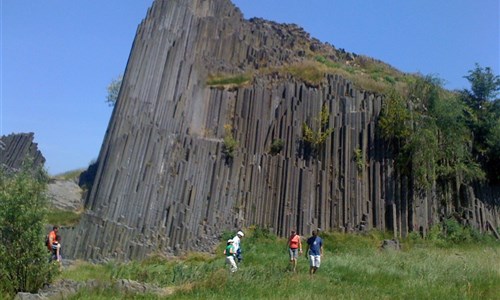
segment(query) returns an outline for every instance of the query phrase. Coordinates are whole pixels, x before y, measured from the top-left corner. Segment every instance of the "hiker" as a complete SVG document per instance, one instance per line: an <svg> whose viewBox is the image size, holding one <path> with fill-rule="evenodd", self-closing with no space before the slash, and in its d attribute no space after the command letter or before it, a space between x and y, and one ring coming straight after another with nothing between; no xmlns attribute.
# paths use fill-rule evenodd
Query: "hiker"
<svg viewBox="0 0 500 300"><path fill-rule="evenodd" d="M60 235L56 235L55 241L52 243L52 247L51 251L52 253L51 260L53 261L57 261L59 264L60 265L62 264L61 247L61 237Z"/></svg>
<svg viewBox="0 0 500 300"><path fill-rule="evenodd" d="M226 257L226 262L230 267L230 271L232 272L236 272L237 268L236 262L235 261L235 257L236 253L234 249L233 241L234 240L230 239L227 241L227 245L224 251L224 253Z"/></svg>
<svg viewBox="0 0 500 300"><path fill-rule="evenodd" d="M48 234L46 244L47 247L49 252L52 252L52 246L53 244L56 240L57 235L58 231L58 226L53 226L53 230Z"/></svg>
<svg viewBox="0 0 500 300"><path fill-rule="evenodd" d="M242 260L242 254L241 243L241 239L244 235L244 234L241 230L237 232L236 236L232 239L233 241L233 245L235 249L236 257L238 263L240 263Z"/></svg>
<svg viewBox="0 0 500 300"><path fill-rule="evenodd" d="M317 235L317 231L313 229L312 234L312 235L307 241L307 250L308 258L310 261L310 272L309 270L310 275L313 275L317 270L320 266L321 260L321 258L323 254L323 242L321 238Z"/></svg>
<svg viewBox="0 0 500 300"><path fill-rule="evenodd" d="M293 272L296 272L297 261L298 257L302 252L302 248L301 239L299 235L298 234L297 235L295 230L292 230L291 233L290 237L288 239L289 253L290 259L290 263L292 267Z"/></svg>

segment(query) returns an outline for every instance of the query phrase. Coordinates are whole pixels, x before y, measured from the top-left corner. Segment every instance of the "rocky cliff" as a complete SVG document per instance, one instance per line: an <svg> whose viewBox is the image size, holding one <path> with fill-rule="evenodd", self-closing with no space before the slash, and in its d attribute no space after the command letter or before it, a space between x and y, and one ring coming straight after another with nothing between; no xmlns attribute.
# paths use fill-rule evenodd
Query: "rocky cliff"
<svg viewBox="0 0 500 300"><path fill-rule="evenodd" d="M34 133L20 133L16 134L12 134L0 137L0 166L9 170L15 170L21 168L23 163L31 159L34 166L43 166L45 159L40 151L39 151L37 143L34 143Z"/></svg>
<svg viewBox="0 0 500 300"><path fill-rule="evenodd" d="M423 193L413 192L410 180L395 171L392 158L385 144L377 135L377 120L384 97L358 88L340 75L324 74L319 82L312 82L294 73L280 71L291 66L307 66L307 58L318 55L346 65L355 56L313 39L298 26L274 23L259 19L245 20L239 10L228 0L156 0L138 29L126 69L122 87L101 150L96 178L85 205L87 210L65 247L66 255L92 259L113 258L123 259L140 258L152 252L172 253L178 250L210 249L222 232L255 225L265 226L280 235L285 235L293 228L303 235L318 227L327 230L359 231L374 228L394 231L398 237L413 231L425 232L445 213L458 212L477 227L485 226L487 220L495 226L499 226L499 191L481 189L481 196L470 186L458 191L462 202L442 208L437 187ZM323 107L328 109L325 126L334 130L313 154L304 151L303 122L318 130L317 121ZM247 78L238 83L214 83L211 78L236 76ZM283 148L270 150L275 141L283 142ZM229 151L228 139L238 146Z"/></svg>

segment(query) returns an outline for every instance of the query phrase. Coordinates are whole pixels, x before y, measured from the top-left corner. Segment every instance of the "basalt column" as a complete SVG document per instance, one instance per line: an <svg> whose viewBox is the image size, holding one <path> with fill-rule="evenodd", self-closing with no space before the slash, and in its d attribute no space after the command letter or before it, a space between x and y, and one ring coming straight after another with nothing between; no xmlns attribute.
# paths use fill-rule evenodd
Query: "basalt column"
<svg viewBox="0 0 500 300"><path fill-rule="evenodd" d="M121 90L100 152L97 175L86 203L86 210L79 225L66 239L65 252L67 256L96 259L109 258L127 259L144 257L152 252L175 253L179 250L211 250L222 232L255 225L263 226L284 237L292 227L304 235L319 227L325 230L360 231L376 228L393 230L397 237L414 230L425 232L439 219L439 200L436 186L418 193L413 190L412 180L397 173L390 150L377 134L377 120L382 108L383 96L361 90L339 75L325 74L321 84L313 84L283 71L287 66L305 63L320 54L342 63L346 54L312 38L296 25L279 24L259 19L245 20L239 10L228 0L156 0L138 29L126 69ZM327 127L334 130L312 156L304 152L303 123L316 128L322 107L328 107ZM471 222L477 224L487 219L494 226L498 226L498 210L484 204L473 189L463 189L463 206L467 207ZM210 84L209 79L213 75L244 75L250 78L246 83L225 86ZM229 136L238 143L232 158L228 157L224 140ZM271 152L271 145L278 140L283 141L283 149ZM483 190L484 196L496 201L497 191Z"/></svg>

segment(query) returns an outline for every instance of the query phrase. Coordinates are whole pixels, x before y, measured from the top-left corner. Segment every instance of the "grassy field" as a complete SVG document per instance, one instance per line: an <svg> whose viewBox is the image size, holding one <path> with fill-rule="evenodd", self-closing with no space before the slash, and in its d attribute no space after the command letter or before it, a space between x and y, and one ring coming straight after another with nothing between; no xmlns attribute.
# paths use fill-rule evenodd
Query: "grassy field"
<svg viewBox="0 0 500 300"><path fill-rule="evenodd" d="M141 262L120 263L110 262L100 265L79 262L74 266L63 271L60 277L80 281L96 279L100 282L112 282L117 279L128 279L149 284L169 290L170 295L128 294L108 288L81 291L69 299L229 299L233 298L244 299L500 299L500 243L492 241L454 245L418 240L406 240L402 251L381 250L380 246L384 236L379 233L364 235L323 234L325 251L321 267L315 275L308 275L308 260L303 256L299 258L297 273L290 272L289 268L286 241L260 231L249 233L242 242L244 253L244 260L236 273L230 274L224 263L222 243L217 250L217 255L193 253L178 259L170 259L154 256Z"/></svg>

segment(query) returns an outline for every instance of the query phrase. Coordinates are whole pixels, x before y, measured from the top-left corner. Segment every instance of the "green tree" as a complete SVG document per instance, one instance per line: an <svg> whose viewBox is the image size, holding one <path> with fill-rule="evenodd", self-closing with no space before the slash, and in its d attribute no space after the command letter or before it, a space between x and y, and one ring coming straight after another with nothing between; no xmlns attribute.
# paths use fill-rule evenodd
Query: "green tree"
<svg viewBox="0 0 500 300"><path fill-rule="evenodd" d="M468 111L469 117L467 124L470 129L473 133L473 154L475 158L487 172L489 181L495 184L500 184L500 165L499 152L496 145L497 126L500 115L500 100L495 98L498 94L500 90L500 77L493 74L491 68L488 67L484 68L476 64L474 69L469 71L468 75L464 77L471 83L471 90L463 90L461 94L463 102L469 107Z"/></svg>
<svg viewBox="0 0 500 300"><path fill-rule="evenodd" d="M119 75L117 78L113 79L107 87L107 95L106 102L107 102L109 106L113 107L118 99L119 94L121 87L123 79L123 75Z"/></svg>
<svg viewBox="0 0 500 300"><path fill-rule="evenodd" d="M385 100L379 121L382 136L392 147L395 157L395 162L401 174L412 176L417 187L428 188L437 178L445 185L449 182L463 183L484 178L484 173L472 157L470 144L472 135L465 122L465 106L456 96L443 90L441 80L432 76L417 77L404 95L391 90Z"/></svg>
<svg viewBox="0 0 500 300"><path fill-rule="evenodd" d="M467 76L463 76L471 83L471 91L466 91L467 94L470 95L470 99L474 101L470 105L477 109L482 107L485 102L494 100L500 90L500 76L494 75L490 67L482 67L476 63L474 69L469 71Z"/></svg>
<svg viewBox="0 0 500 300"><path fill-rule="evenodd" d="M48 178L42 169L34 169L26 163L20 171L13 173L0 170L0 289L5 293L12 295L18 292L36 292L45 283L50 282L56 271L56 267L48 262L49 256L44 243L44 217L46 212L47 202L44 195Z"/></svg>
<svg viewBox="0 0 500 300"><path fill-rule="evenodd" d="M485 174L481 167L473 157L471 145L472 139L472 134L466 123L465 106L455 95L441 95L436 105L430 112L431 115L437 126L439 138L439 147L437 153L437 157L438 177L442 179L455 180L464 183L469 183L475 180L484 180Z"/></svg>
<svg viewBox="0 0 500 300"><path fill-rule="evenodd" d="M388 94L383 104L381 115L378 121L379 128L380 128L382 137L389 142L395 152L397 152L401 149L404 142L411 134L411 125L412 113L408 107L405 97L393 89Z"/></svg>

